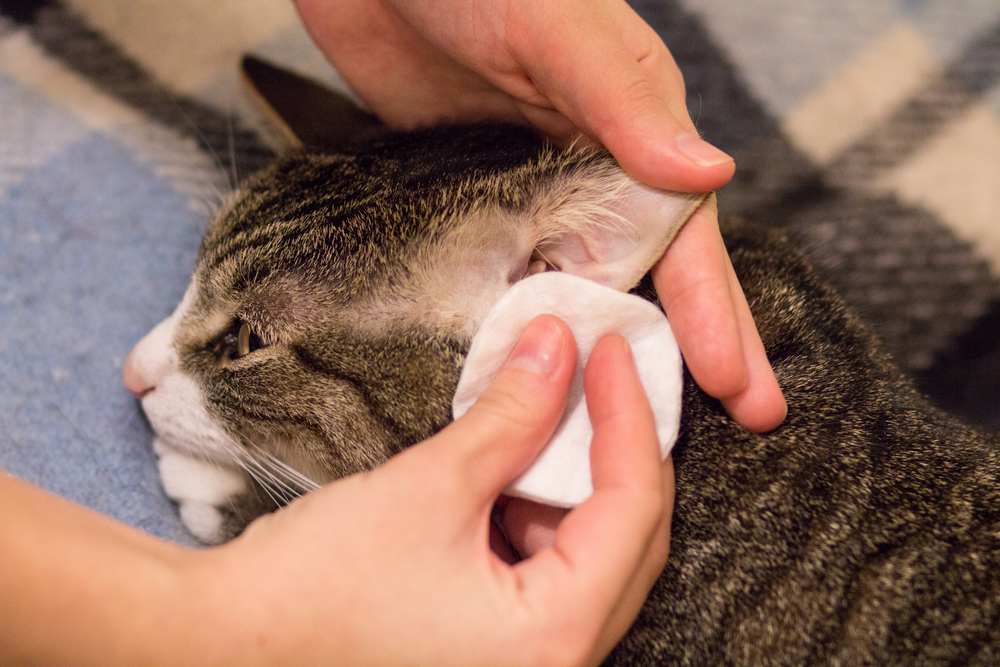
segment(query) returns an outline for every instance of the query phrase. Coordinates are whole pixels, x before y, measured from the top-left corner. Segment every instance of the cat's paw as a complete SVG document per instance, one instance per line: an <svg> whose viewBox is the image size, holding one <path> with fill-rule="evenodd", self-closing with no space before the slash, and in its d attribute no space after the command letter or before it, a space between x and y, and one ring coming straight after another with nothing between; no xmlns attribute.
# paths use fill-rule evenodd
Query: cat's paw
<svg viewBox="0 0 1000 667"><path fill-rule="evenodd" d="M233 511L237 504L236 500L248 492L249 482L243 471L220 464L199 459L156 440L153 448L159 456L158 466L162 485L167 496L178 504L182 523L198 540L207 544L218 544L234 537L240 530L235 529Z"/></svg>

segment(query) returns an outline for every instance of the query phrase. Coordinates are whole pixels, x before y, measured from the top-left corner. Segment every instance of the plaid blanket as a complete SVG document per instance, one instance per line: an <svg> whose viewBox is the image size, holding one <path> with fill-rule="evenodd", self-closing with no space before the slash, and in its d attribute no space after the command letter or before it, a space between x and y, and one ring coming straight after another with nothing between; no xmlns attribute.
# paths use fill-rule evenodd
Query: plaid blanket
<svg viewBox="0 0 1000 667"><path fill-rule="evenodd" d="M238 180L270 159L275 151L239 90L237 58L249 51L335 86L342 85L303 32L290 4L263 0L173 0L74 0L42 2L0 2L0 467L161 536L187 539L159 488L146 424L119 380L121 362L132 343L170 310L182 293L209 210ZM720 195L723 208L785 229L869 322L927 393L945 407L987 427L1000 427L1000 85L1000 5L994 0L752 0L636 0L633 5L665 39L687 76L692 114L706 137L737 157L737 179Z"/></svg>

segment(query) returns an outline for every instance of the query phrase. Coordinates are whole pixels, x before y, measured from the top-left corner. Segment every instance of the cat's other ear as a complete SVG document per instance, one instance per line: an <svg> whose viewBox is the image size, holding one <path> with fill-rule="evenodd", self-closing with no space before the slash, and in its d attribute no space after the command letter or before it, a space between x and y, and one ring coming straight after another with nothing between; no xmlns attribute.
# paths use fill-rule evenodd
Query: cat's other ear
<svg viewBox="0 0 1000 667"><path fill-rule="evenodd" d="M310 79L277 66L254 56L248 55L241 60L241 71L245 85L250 97L288 148L297 148L302 146L332 150L340 150L360 141L364 141L383 131L384 127L375 116L361 109L345 96Z"/></svg>

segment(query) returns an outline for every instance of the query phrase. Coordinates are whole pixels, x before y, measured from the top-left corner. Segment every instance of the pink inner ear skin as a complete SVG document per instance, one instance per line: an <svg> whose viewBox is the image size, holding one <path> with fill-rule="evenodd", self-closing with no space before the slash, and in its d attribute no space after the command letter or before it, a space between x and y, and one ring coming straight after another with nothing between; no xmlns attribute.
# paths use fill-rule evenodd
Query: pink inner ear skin
<svg viewBox="0 0 1000 667"><path fill-rule="evenodd" d="M655 190L633 182L627 189L624 197L608 206L605 213L594 217L584 226L548 240L538 247L538 254L549 264L561 271L586 278L621 291L626 291L634 287L662 255L683 225L706 199L708 194L685 194Z"/></svg>

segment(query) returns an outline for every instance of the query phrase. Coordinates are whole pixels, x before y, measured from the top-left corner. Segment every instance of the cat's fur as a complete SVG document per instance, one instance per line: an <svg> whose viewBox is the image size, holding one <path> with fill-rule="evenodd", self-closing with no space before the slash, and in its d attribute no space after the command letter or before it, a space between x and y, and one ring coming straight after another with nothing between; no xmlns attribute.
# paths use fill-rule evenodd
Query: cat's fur
<svg viewBox="0 0 1000 667"><path fill-rule="evenodd" d="M370 468L442 427L450 418L450 401L477 319L518 273L541 237L539 218L555 220L578 202L605 197L618 169L603 152L551 150L524 129L479 125L388 135L347 154L297 152L253 179L219 216L205 236L189 296L160 334L174 356L143 404L159 434L167 491L181 502L188 524L209 539L234 536L253 517L301 489L290 472L266 489L233 472L192 471L196 455L231 464L235 452L251 470L278 470L277 458L319 482ZM1000 442L937 410L915 391L864 326L785 241L757 225L732 221L724 225L726 241L790 408L787 422L773 433L758 436L739 427L687 377L681 435L674 450L677 490L670 560L635 625L608 660L614 664L991 663L1000 660ZM267 346L238 359L227 359L238 322L247 321ZM216 491L206 492L190 479L213 476ZM178 386L173 403L163 397L170 377ZM185 430L192 419L211 432ZM648 282L638 292L655 301Z"/></svg>

